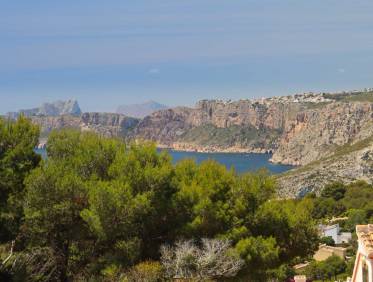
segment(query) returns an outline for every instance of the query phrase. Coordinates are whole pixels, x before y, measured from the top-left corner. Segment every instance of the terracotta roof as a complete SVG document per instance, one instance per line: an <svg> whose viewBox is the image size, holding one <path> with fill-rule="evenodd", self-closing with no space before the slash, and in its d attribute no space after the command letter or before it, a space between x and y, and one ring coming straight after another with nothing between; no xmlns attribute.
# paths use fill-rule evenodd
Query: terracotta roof
<svg viewBox="0 0 373 282"><path fill-rule="evenodd" d="M357 225L356 227L356 231L359 241L361 241L363 244L369 258L373 259L373 224L370 224L366 225Z"/></svg>

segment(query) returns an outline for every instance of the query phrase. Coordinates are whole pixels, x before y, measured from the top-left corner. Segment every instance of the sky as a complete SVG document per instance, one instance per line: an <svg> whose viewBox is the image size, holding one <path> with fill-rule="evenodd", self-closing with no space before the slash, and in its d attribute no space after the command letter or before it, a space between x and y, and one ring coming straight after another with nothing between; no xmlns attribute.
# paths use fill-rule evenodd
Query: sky
<svg viewBox="0 0 373 282"><path fill-rule="evenodd" d="M373 1L369 0L255 0L134 0L69 0L61 1L39 0L0 0L0 113L37 106L41 103L67 99L77 99L83 111L115 111L118 105L137 103L152 100L172 106L181 105L192 105L200 99L240 99L286 95L308 91L333 91L359 89L373 86Z"/></svg>

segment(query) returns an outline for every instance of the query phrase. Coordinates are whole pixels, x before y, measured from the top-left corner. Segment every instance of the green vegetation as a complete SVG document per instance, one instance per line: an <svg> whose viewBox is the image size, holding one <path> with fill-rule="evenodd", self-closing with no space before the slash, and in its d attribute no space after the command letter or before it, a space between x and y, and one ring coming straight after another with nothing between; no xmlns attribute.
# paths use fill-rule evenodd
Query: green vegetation
<svg viewBox="0 0 373 282"><path fill-rule="evenodd" d="M25 192L24 180L31 170L37 166L41 158L32 151L38 142L39 131L37 127L33 125L22 116L16 122L12 123L4 119L0 119L0 243L8 241L17 236L23 216L23 203Z"/></svg>
<svg viewBox="0 0 373 282"><path fill-rule="evenodd" d="M343 230L354 232L356 224L366 224L373 221L373 186L363 181L358 181L347 185L338 182L332 183L326 186L321 193L321 197L317 198L311 194L305 197L311 199L314 207L312 213L313 217L318 220L335 217L348 217L348 220L340 222Z"/></svg>
<svg viewBox="0 0 373 282"><path fill-rule="evenodd" d="M0 250L3 263L0 269L1 279L9 281L161 281L166 278L165 267L175 268L160 257L163 246L186 246L182 242L191 242L195 263L186 262L188 274L194 270L199 257L211 258L206 252L218 248L222 255L215 258L209 265L199 266L199 274L204 279L214 279L234 276L235 281L261 281L271 277L281 279L286 278L289 268L295 261L310 256L317 249L318 240L314 222L310 214L311 207L309 201L274 200L276 183L265 171L240 175L211 160L198 165L192 160L181 161L174 167L167 152L158 153L153 144L124 144L121 140L104 138L93 134L67 130L51 133L48 142L48 160L40 162L39 157L32 152L37 141L38 131L29 121L22 118L14 124L2 121L1 127L7 146L1 145L1 176L1 192L8 201L3 203L2 214L9 213L10 203L17 207L19 221L9 220L3 215L0 228L8 231ZM230 266L230 271L224 274L221 270L226 265ZM187 255L182 258L189 260L191 256Z"/></svg>
<svg viewBox="0 0 373 282"><path fill-rule="evenodd" d="M335 159L347 154L363 149L370 145L373 141L373 136L371 136L369 137L364 139L353 144L350 144L350 143L340 146L339 146L335 149L334 154L330 157L334 159Z"/></svg>
<svg viewBox="0 0 373 282"><path fill-rule="evenodd" d="M268 279L283 280L293 275L292 265L311 258L319 243L334 245L332 238L318 238L316 227L318 222L323 222L334 217L346 217L339 222L344 231L354 231L355 225L373 222L373 186L362 181L346 185L335 181L324 187L320 197L310 194L303 199L293 200L276 200L276 180L265 171L240 175L213 161L206 161L199 165L191 160L185 160L173 165L167 152L158 153L155 146L151 143L127 144L120 140L101 137L94 134L68 130L51 133L48 140L48 159L44 161L32 150L37 144L39 133L38 128L22 117L15 122L0 120L0 191L1 195L0 214L0 258L3 262L0 268L0 280L18 281L162 281L178 277L194 280L261 281ZM331 279L351 271L351 265L334 256L322 263L312 262L306 271L309 276L318 279ZM354 245L348 253L354 254ZM362 146L357 143L351 146Z"/></svg>
<svg viewBox="0 0 373 282"><path fill-rule="evenodd" d="M323 261L319 262L313 261L310 264L307 269L305 273L307 277L311 279L325 281L325 280L332 281L336 281L338 276L338 275L342 274L346 271L347 265L344 260L337 256L332 256Z"/></svg>
<svg viewBox="0 0 373 282"><path fill-rule="evenodd" d="M342 246L347 248L347 256L352 257L346 262L338 257L329 257L326 261L318 262L312 260L309 266L302 273L307 275L307 277L318 281L334 281L338 279L336 278L345 280L345 278L352 275L354 259L357 249L356 235L355 232L356 225L373 223L373 185L367 183L363 181L357 181L348 185L338 182L333 182L325 186L321 192L320 198L313 193L309 193L301 200L293 200L306 202L309 204L311 213L314 220L320 223L327 224L339 224L342 232L352 232L353 236L352 242L348 244L342 244ZM334 240L330 237L324 237L319 240L320 244L325 244L331 246L335 246Z"/></svg>
<svg viewBox="0 0 373 282"><path fill-rule="evenodd" d="M323 237L320 239L320 243L323 244L325 244L329 246L335 246L335 242L333 238L329 236L325 237Z"/></svg>
<svg viewBox="0 0 373 282"><path fill-rule="evenodd" d="M278 130L262 129L258 129L252 126L239 126L235 125L225 128L219 128L211 124L207 124L192 129L180 137L184 142L188 142L199 145L210 146L228 147L238 145L245 147L250 146L259 148L268 147L268 145L273 145L280 135L282 133Z"/></svg>

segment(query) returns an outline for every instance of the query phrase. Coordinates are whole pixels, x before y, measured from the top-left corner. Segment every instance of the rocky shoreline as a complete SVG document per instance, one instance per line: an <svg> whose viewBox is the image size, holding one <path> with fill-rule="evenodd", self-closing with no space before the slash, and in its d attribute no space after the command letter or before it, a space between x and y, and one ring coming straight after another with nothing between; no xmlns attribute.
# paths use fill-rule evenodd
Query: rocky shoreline
<svg viewBox="0 0 373 282"><path fill-rule="evenodd" d="M156 146L161 149L169 149L174 151L187 152L210 153L249 153L268 154L272 154L273 152L272 150L264 149L253 148L231 147L224 148L212 146L201 146L192 144L180 143L174 143L170 145L160 144Z"/></svg>

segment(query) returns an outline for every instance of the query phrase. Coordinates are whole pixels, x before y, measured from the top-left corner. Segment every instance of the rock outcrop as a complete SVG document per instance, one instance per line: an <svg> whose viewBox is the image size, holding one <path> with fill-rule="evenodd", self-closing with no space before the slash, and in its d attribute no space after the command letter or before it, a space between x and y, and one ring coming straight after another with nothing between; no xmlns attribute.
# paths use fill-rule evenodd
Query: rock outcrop
<svg viewBox="0 0 373 282"><path fill-rule="evenodd" d="M85 113L81 115L80 122L80 128L83 130L93 131L105 136L110 137L114 137L118 136L121 137L125 137L129 136L131 131L135 128L139 121L138 119L130 117L125 116L120 114L110 113L100 113L96 112L94 113Z"/></svg>
<svg viewBox="0 0 373 282"><path fill-rule="evenodd" d="M156 142L161 146L176 149L204 151L217 151L228 152L232 151L249 152L266 152L275 150L280 136L286 126L288 121L295 117L298 112L307 108L303 103L284 103L270 99L259 101L242 100L231 102L226 102L218 100L205 100L198 102L195 108L191 108L181 107L159 111L151 115L146 117L140 122L135 131L135 137L138 138L152 140Z"/></svg>
<svg viewBox="0 0 373 282"><path fill-rule="evenodd" d="M154 141L165 147L170 146L181 136L193 127L191 117L194 111L193 109L184 107L177 107L179 108L168 109L156 112L140 121L136 128L134 132L134 138L149 140Z"/></svg>
<svg viewBox="0 0 373 282"><path fill-rule="evenodd" d="M47 136L52 129L72 128L84 131L92 131L107 137L124 137L128 136L138 123L138 119L133 118L118 114L110 113L85 113L78 117L69 115L55 116L35 116L31 117L32 121L36 124L40 125L42 137Z"/></svg>
<svg viewBox="0 0 373 282"><path fill-rule="evenodd" d="M311 162L333 154L337 146L357 142L370 136L373 134L373 103L355 102L335 102L316 109L310 109L305 111L299 112L294 120L289 120L285 131L280 140L279 147L275 152L272 158L272 162L295 165L305 165Z"/></svg>
<svg viewBox="0 0 373 282"><path fill-rule="evenodd" d="M338 147L334 153L327 157L322 158L309 164L289 171L277 177L280 189L278 193L280 197L290 198L297 197L302 197L309 192L315 192L319 194L322 188L327 184L334 181L340 181L345 183L349 183L358 180L363 180L369 183L373 183L373 137L369 137L350 145L348 144Z"/></svg>

